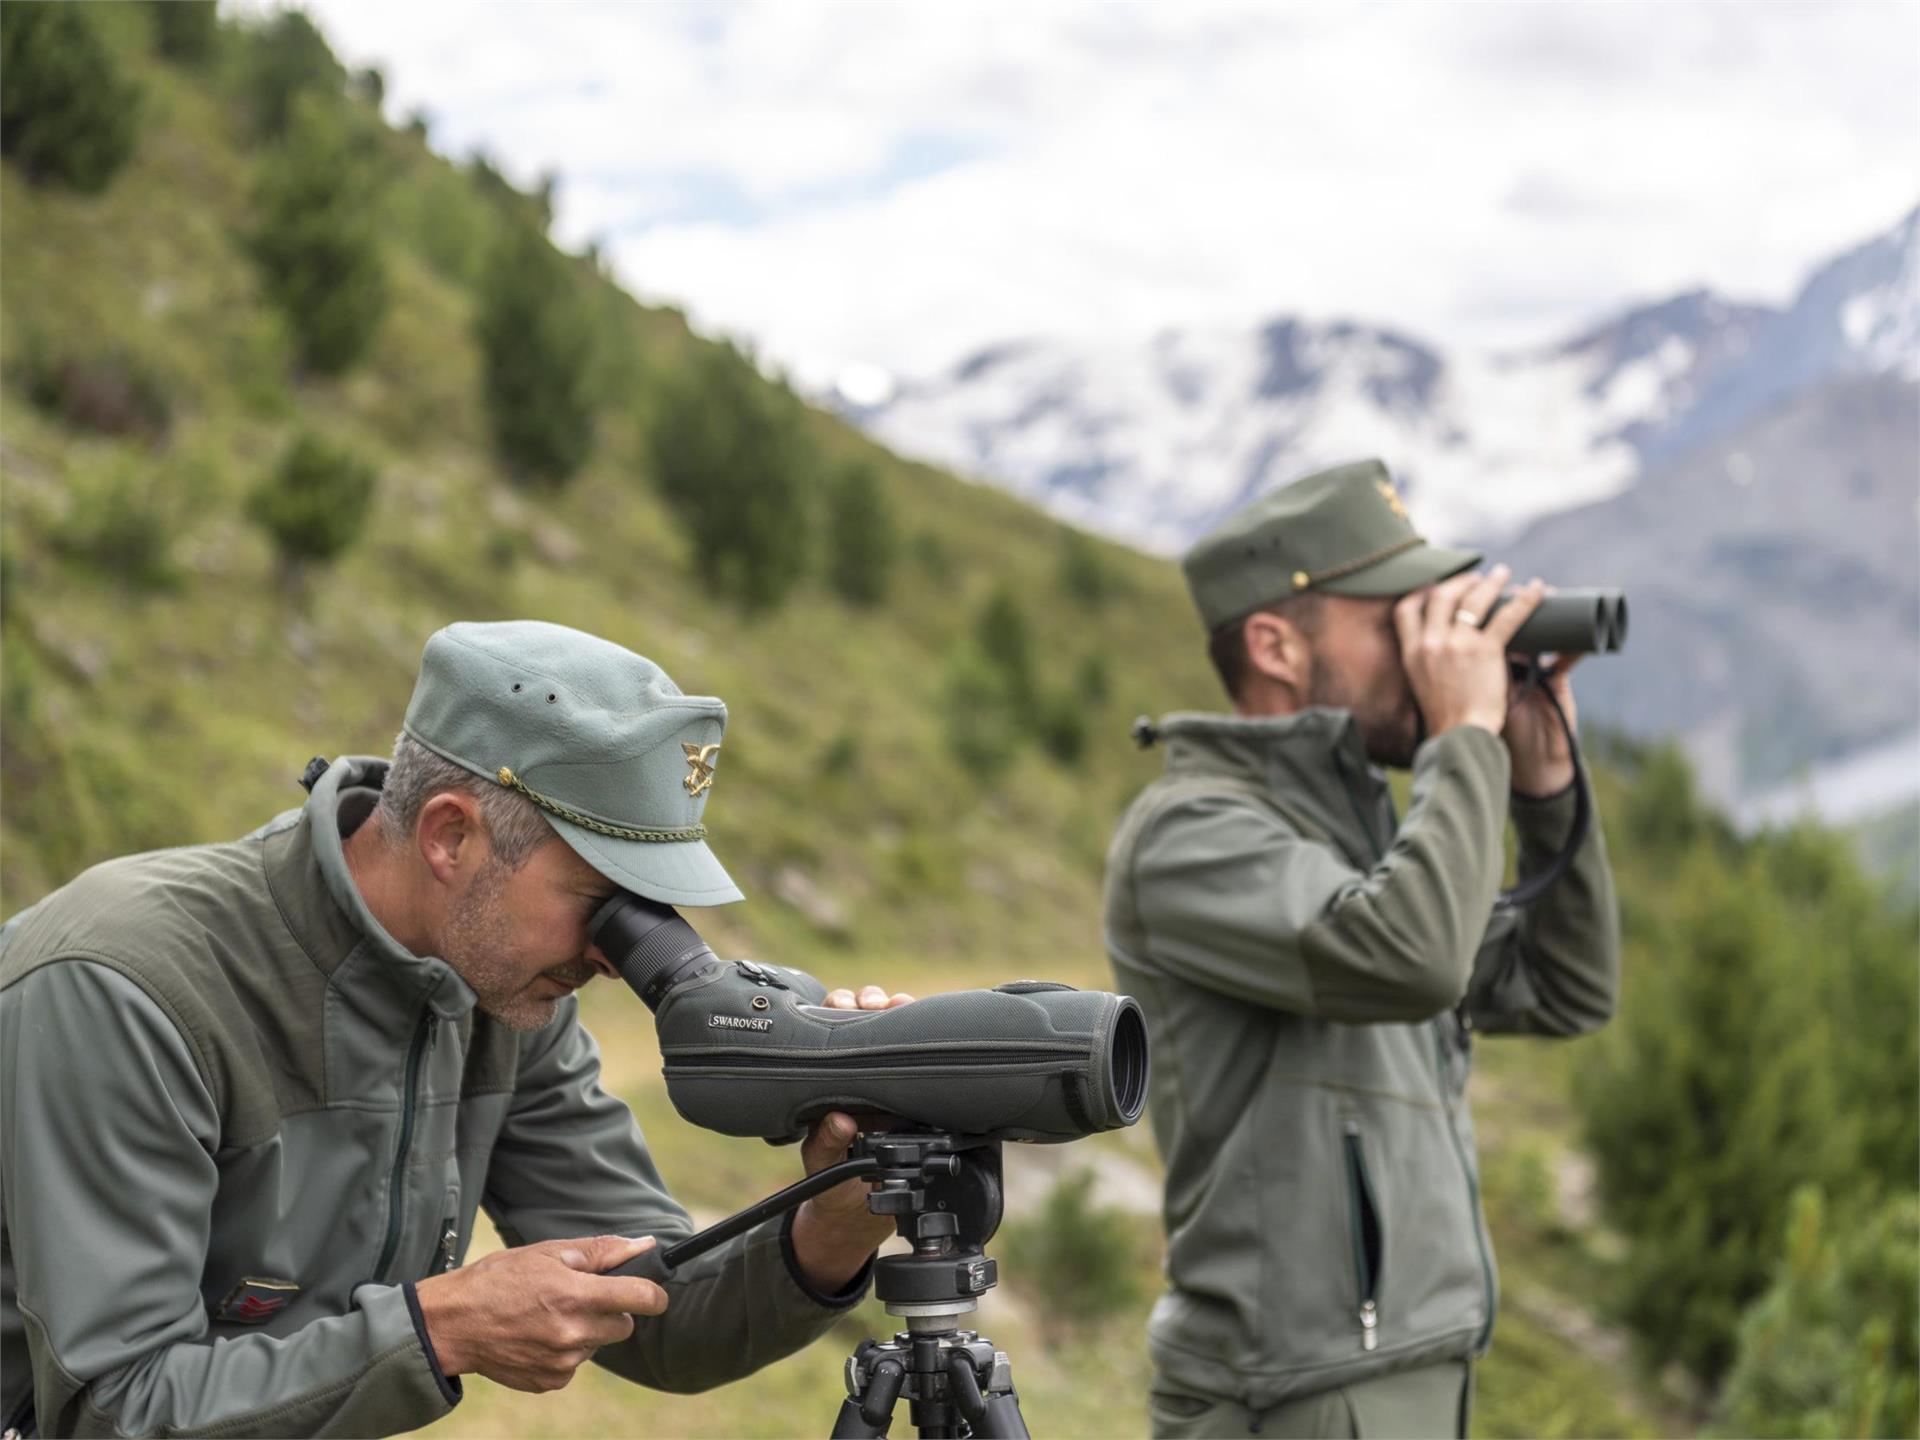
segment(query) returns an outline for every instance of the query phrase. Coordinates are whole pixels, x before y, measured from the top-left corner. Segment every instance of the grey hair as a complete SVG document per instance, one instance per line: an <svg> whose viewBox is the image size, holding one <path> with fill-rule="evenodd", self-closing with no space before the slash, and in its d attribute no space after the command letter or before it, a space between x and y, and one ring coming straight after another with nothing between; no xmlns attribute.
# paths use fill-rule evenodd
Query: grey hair
<svg viewBox="0 0 1920 1440"><path fill-rule="evenodd" d="M393 758L374 816L389 843L402 844L411 838L423 807L435 794L451 791L467 795L476 800L491 843L492 855L511 870L517 870L542 846L558 836L539 808L523 796L437 755L403 731L396 737Z"/></svg>

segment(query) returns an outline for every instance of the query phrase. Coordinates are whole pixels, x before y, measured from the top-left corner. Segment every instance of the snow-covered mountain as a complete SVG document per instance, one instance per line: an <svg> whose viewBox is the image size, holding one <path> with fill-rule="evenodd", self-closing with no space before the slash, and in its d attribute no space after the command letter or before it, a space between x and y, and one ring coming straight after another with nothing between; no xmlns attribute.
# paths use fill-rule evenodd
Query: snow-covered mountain
<svg viewBox="0 0 1920 1440"><path fill-rule="evenodd" d="M1920 381L1920 209L1890 231L1819 268L1787 309L1735 303L1701 290L1633 310L1562 344L1520 355L1457 354L1382 325L1283 317L1240 331L1168 331L1135 348L1098 348L1033 339L984 348L936 378L904 381L884 405L842 408L891 447L1006 486L1069 520L1153 550L1173 552L1251 495L1324 464L1377 453L1395 470L1429 534L1494 541L1547 514L1618 494L1651 468L1727 434L1800 389L1851 374L1889 374Z"/></svg>
<svg viewBox="0 0 1920 1440"><path fill-rule="evenodd" d="M891 446L1003 485L1072 521L1155 551L1172 553L1253 494L1326 464L1378 454L1396 471L1422 530L1439 541L1474 542L1562 584L1626 584L1634 611L1630 656L1583 671L1582 712L1639 733L1682 736L1712 794L1735 803L1813 770L1869 753L1909 753L1920 734L1920 209L1892 229L1818 267L1786 308L1736 303L1702 289L1628 311L1563 343L1520 355L1459 354L1383 326L1282 317L1239 332L1167 332L1138 347L1101 349L1032 340L984 349L941 377L904 384L886 405L848 412ZM1912 803L1917 774L1887 804Z"/></svg>

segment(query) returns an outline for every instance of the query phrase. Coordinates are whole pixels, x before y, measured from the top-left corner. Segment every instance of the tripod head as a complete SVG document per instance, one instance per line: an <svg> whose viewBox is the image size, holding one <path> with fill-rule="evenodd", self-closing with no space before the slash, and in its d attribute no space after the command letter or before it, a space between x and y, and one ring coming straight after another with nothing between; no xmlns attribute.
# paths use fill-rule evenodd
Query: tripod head
<svg viewBox="0 0 1920 1440"><path fill-rule="evenodd" d="M880 1257L875 1263L875 1293L892 1315L924 1323L972 1311L979 1295L997 1284L997 1264L981 1252L998 1228L1003 1212L1002 1154L1000 1141L936 1131L863 1134L849 1154L874 1160L868 1206L875 1214L893 1216L897 1232L913 1246L912 1254Z"/></svg>

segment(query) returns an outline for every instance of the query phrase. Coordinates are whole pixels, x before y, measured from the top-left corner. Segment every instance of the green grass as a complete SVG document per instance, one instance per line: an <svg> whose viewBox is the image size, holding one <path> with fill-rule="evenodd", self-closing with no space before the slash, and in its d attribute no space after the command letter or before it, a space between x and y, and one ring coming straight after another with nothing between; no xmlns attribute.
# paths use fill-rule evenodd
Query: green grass
<svg viewBox="0 0 1920 1440"><path fill-rule="evenodd" d="M911 544L884 606L852 611L813 582L780 612L748 619L698 593L683 545L649 486L643 436L656 378L698 344L676 311L645 308L603 285L607 402L594 461L558 499L513 492L487 452L466 283L489 211L466 180L405 135L385 135L393 307L365 367L334 383L297 383L280 323L264 306L244 250L252 164L236 104L219 88L141 58L138 12L107 8L117 45L138 64L150 103L137 157L101 197L35 190L0 168L0 361L16 363L29 339L82 351L124 344L174 387L175 426L164 452L67 432L0 386L0 521L5 541L4 677L0 677L0 912L13 913L91 863L133 849L232 837L301 800L296 780L309 755L387 751L427 635L454 619L540 617L599 633L654 657L685 689L724 696L732 711L708 822L749 903L697 917L718 950L799 964L826 978L925 993L1028 976L1107 984L1099 931L1100 867L1113 820L1159 766L1125 738L1133 714L1216 704L1196 625L1173 566L1101 545L1112 593L1090 608L1063 586L1061 527L1003 494L894 458L824 414L810 418L810 441L833 460L870 456ZM1606 1270L1588 1233L1540 1209L1534 1153L1558 1157L1569 1141L1565 1067L1546 1048L1483 1046L1487 1199L1503 1261L1508 1310L1480 1384L1482 1434L1653 1433L1668 1428L1629 1362L1576 1342ZM561 1396L515 1396L481 1381L439 1430L447 1435L785 1435L825 1430L840 1399L839 1363L861 1332L851 1325L753 1380L701 1397L655 1397L589 1369ZM1078 767L1051 761L1034 744L990 787L977 786L947 751L939 696L947 657L996 585L1023 597L1048 689L1063 689L1098 654L1109 680ZM1147 1225L1138 1302L1091 1330L1061 1332L1017 1274L983 1305L980 1325L1010 1353L1035 1433L1108 1436L1145 1430L1144 1310L1158 1285L1157 1240ZM296 595L280 587L268 542L242 518L242 498L301 424L368 455L382 476L365 542ZM632 1104L675 1191L703 1216L734 1208L797 1174L795 1154L693 1131L665 1103L648 1018L626 997L602 990L586 1002L613 1089ZM182 512L168 546L177 580L149 590L58 548L77 494L118 465L146 466ZM845 913L830 926L776 897L785 870L799 871ZM1150 1138L1141 1130L1080 1145L1153 1173Z"/></svg>

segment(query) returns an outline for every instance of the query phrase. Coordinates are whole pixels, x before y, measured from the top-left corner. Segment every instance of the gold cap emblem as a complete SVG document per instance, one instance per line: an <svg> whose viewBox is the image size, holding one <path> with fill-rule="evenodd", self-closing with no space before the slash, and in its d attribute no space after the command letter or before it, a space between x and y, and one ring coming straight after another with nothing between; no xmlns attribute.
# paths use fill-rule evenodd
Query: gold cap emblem
<svg viewBox="0 0 1920 1440"><path fill-rule="evenodd" d="M709 790L714 782L713 758L721 747L719 742L702 746L687 742L681 742L691 772L681 781L691 797L697 797Z"/></svg>
<svg viewBox="0 0 1920 1440"><path fill-rule="evenodd" d="M1409 513L1395 488L1389 482L1376 480L1375 484L1392 513L1402 521L1410 521Z"/></svg>
<svg viewBox="0 0 1920 1440"><path fill-rule="evenodd" d="M1295 590L1304 590L1308 588L1312 579L1306 571L1295 571L1292 576L1292 585Z"/></svg>

